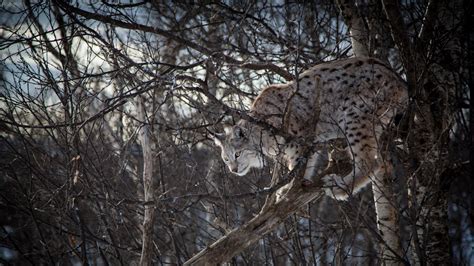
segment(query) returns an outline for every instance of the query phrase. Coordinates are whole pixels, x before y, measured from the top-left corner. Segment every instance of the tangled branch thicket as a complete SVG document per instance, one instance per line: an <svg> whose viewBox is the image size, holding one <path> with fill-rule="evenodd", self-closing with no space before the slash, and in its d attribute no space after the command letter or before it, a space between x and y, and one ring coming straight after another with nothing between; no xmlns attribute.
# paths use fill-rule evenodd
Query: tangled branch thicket
<svg viewBox="0 0 474 266"><path fill-rule="evenodd" d="M269 188L272 165L242 177L232 176L222 163L209 137L210 132L220 131L222 122L234 122L245 115L252 101L266 85L292 80L304 70L318 63L348 57L361 52L377 57L392 65L409 84L411 105L401 121L400 142L391 145L396 178L391 184L398 193L400 236L403 250L398 262L470 264L474 262L472 235L472 182L469 178L471 169L472 120L470 90L472 83L472 35L468 19L473 14L471 1L415 1L392 4L387 1L357 1L356 5L341 1L230 1L206 3L199 1L2 1L0 11L0 192L0 263L10 264L182 264L226 234L249 221L257 215L274 188ZM367 189L346 202L338 202L326 197L313 201L232 259L231 264L381 264L380 238L375 219L371 189Z"/></svg>

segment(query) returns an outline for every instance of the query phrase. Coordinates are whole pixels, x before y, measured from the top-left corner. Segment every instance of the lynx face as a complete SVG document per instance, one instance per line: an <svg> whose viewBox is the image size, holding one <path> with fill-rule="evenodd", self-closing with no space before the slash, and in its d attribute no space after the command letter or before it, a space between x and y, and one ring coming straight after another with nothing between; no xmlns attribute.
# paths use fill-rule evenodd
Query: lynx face
<svg viewBox="0 0 474 266"><path fill-rule="evenodd" d="M251 168L262 168L264 165L264 161L262 153L252 145L247 135L245 129L237 125L232 127L225 127L225 134L214 136L214 141L221 149L221 156L231 172L237 175L242 176L246 175Z"/></svg>

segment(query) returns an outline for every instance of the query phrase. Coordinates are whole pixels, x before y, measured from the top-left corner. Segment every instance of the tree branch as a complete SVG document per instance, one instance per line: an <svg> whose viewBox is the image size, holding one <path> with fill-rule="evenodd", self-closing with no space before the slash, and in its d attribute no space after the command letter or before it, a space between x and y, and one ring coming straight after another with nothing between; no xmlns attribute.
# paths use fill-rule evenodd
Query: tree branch
<svg viewBox="0 0 474 266"><path fill-rule="evenodd" d="M426 49L428 44L433 36L436 17L439 10L439 1L434 0L430 0L427 4L424 17L423 18L423 22L422 26L418 35L419 41L421 43L421 47L419 47L420 52L421 51Z"/></svg>
<svg viewBox="0 0 474 266"><path fill-rule="evenodd" d="M266 205L258 215L241 227L235 229L212 244L188 260L184 265L216 265L228 261L277 227L280 223L284 222L287 217L301 208L310 202L319 198L325 194L321 189L322 185L320 181L321 177L334 173L343 176L349 173L353 169L349 159L329 166L315 178L316 182L310 187L304 186L298 181L304 174L306 168L305 164L300 162L290 174L291 181L273 194L280 195L272 205Z"/></svg>

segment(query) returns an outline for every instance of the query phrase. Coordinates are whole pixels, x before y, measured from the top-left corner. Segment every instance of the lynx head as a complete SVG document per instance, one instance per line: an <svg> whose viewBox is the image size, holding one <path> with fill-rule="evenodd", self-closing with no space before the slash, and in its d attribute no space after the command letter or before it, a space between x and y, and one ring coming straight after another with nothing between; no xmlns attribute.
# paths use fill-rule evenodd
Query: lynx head
<svg viewBox="0 0 474 266"><path fill-rule="evenodd" d="M249 130L239 125L233 126L224 126L225 134L215 134L213 137L214 142L221 148L221 156L231 172L237 175L242 176L248 173L249 170L253 167L258 168L262 168L264 164L262 153L251 142L249 134L250 134Z"/></svg>

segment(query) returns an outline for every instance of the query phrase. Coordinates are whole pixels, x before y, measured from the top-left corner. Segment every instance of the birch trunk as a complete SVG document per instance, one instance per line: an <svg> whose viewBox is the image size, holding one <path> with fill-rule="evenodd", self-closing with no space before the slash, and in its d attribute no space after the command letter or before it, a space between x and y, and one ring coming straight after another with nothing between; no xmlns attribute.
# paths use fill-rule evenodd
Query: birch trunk
<svg viewBox="0 0 474 266"><path fill-rule="evenodd" d="M153 141L151 137L152 132L149 124L145 123L140 130L139 136L143 153L143 175L144 197L144 202L149 202L154 201L153 155L153 147L154 149ZM153 245L154 232L155 206L153 205L144 205L144 212L142 238L142 248L140 260L140 266L152 265ZM146 116L145 107L145 102L143 98L139 96L138 115L140 120L144 122L148 120Z"/></svg>
<svg viewBox="0 0 474 266"><path fill-rule="evenodd" d="M391 166L388 166L388 162L385 162L387 166L384 170L376 174L377 176L374 178L372 188L373 188L375 209L377 216L377 225L382 241L380 248L382 261L387 265L397 265L401 262L402 252L399 235L398 212L398 208L394 205L395 199L392 188L392 184L387 177L391 175ZM369 56L369 32L364 22L364 18L359 13L358 8L353 1L339 0L337 2L345 21L349 28L353 51L356 56Z"/></svg>
<svg viewBox="0 0 474 266"><path fill-rule="evenodd" d="M354 1L346 0L337 0L338 6L344 18L345 22L349 29L350 36L352 45L352 49L355 56L369 56L369 37L368 32L362 17L358 13L358 11Z"/></svg>
<svg viewBox="0 0 474 266"><path fill-rule="evenodd" d="M400 232L398 224L398 210L392 188L393 185L390 179L390 176L392 171L391 167L387 165L384 169L385 170L378 172L373 180L372 185L377 219L377 227L382 240L380 247L381 259L384 265L401 265L402 261L402 255L400 239Z"/></svg>

